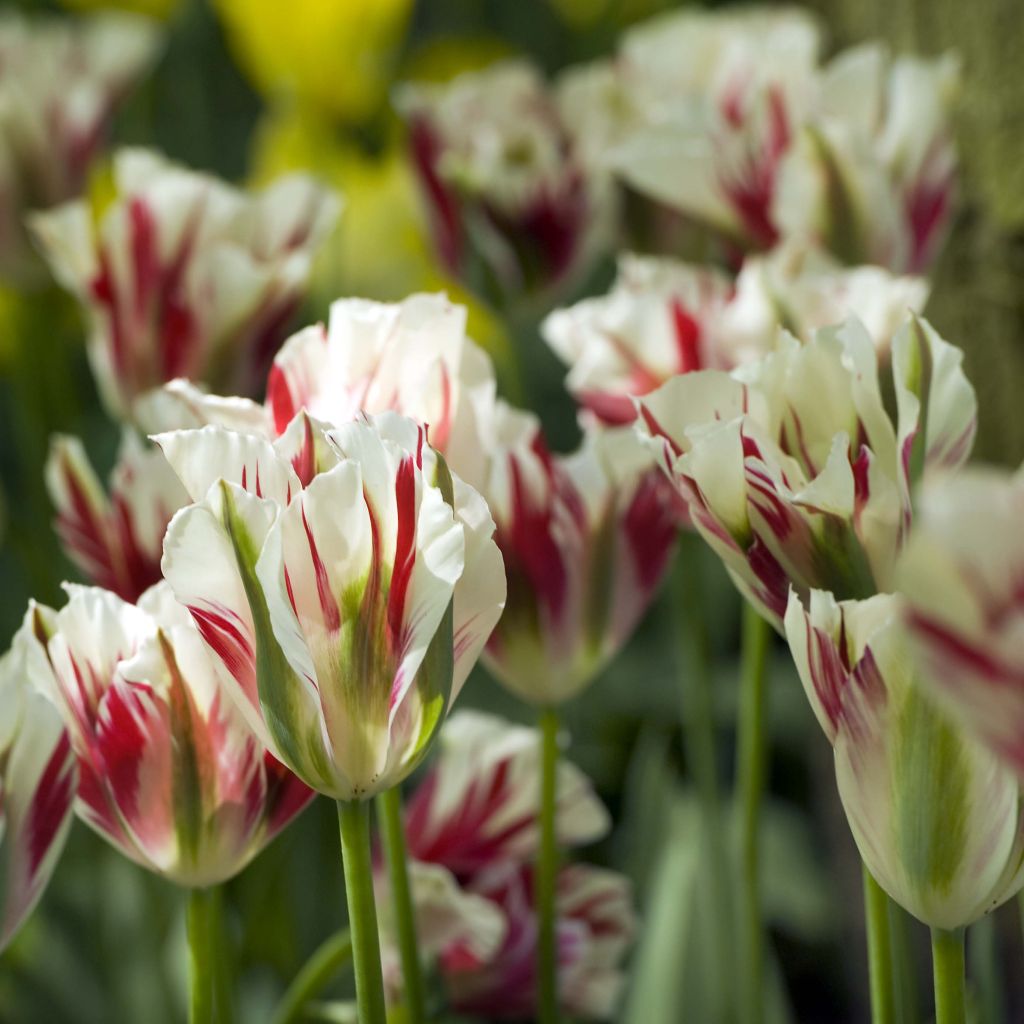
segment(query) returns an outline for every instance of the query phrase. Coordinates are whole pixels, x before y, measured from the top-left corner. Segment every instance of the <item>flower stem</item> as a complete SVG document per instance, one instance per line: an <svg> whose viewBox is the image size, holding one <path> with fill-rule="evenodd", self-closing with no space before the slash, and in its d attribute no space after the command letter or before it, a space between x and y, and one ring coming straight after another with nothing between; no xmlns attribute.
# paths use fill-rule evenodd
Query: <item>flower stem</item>
<svg viewBox="0 0 1024 1024"><path fill-rule="evenodd" d="M558 859L556 815L558 751L558 717L554 707L547 707L540 712L541 758L540 840L535 884L538 931L537 957L538 985L538 1024L557 1024L559 1018L557 946L555 905Z"/></svg>
<svg viewBox="0 0 1024 1024"><path fill-rule="evenodd" d="M370 837L369 803L365 801L338 801L338 808L342 854L352 946L359 1024L386 1024L386 1013L374 892Z"/></svg>
<svg viewBox="0 0 1024 1024"><path fill-rule="evenodd" d="M935 1024L966 1024L964 928L949 931L932 928L933 975L935 998Z"/></svg>
<svg viewBox="0 0 1024 1024"><path fill-rule="evenodd" d="M895 1017L894 982L892 970L892 947L890 930L889 899L864 864L863 869L863 880L868 949L870 992L872 1024L893 1024Z"/></svg>
<svg viewBox="0 0 1024 1024"><path fill-rule="evenodd" d="M204 889L194 889L190 891L187 910L187 926L190 960L191 986L189 1024L230 1024L233 1017L228 965L223 932L222 895L218 887Z"/></svg>
<svg viewBox="0 0 1024 1024"><path fill-rule="evenodd" d="M696 787L700 808L704 849L704 869L709 880L712 913L706 924L713 952L714 976L712 1016L716 1022L728 1017L732 981L729 968L734 948L734 914L728 852L722 809L722 797L718 774L717 727L714 706L714 682L703 570L706 566L703 542L694 534L683 534L673 576L673 594L677 632L680 639L680 679L683 707L682 720L687 759Z"/></svg>
<svg viewBox="0 0 1024 1024"><path fill-rule="evenodd" d="M410 890L400 791L395 787L381 793L377 798L377 810L388 867L391 894L404 981L404 998L408 1024L423 1024L426 1018L422 967L419 954L414 908Z"/></svg>
<svg viewBox="0 0 1024 1024"><path fill-rule="evenodd" d="M351 937L348 929L344 929L331 936L320 945L300 970L283 996L272 1019L272 1024L295 1024L300 1018L305 1005L322 991L342 966L351 959L352 953Z"/></svg>
<svg viewBox="0 0 1024 1024"><path fill-rule="evenodd" d="M745 603L743 614L742 660L737 748L737 781L740 817L740 937L743 969L741 977L741 1020L746 1024L762 1024L765 993L764 938L760 899L759 852L759 830L766 771L766 671L771 629L751 605Z"/></svg>

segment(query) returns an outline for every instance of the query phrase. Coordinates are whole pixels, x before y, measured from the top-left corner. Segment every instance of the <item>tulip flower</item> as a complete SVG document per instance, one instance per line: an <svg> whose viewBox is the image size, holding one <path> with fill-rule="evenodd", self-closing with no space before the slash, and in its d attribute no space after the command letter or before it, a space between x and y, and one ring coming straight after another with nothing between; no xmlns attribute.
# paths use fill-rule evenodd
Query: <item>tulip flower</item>
<svg viewBox="0 0 1024 1024"><path fill-rule="evenodd" d="M923 473L959 466L969 454L976 427L975 396L961 369L962 353L941 339L926 321L910 318L892 341L892 373L898 414L893 422L883 401L874 346L861 324L851 320L841 327L819 331L808 345L782 334L777 352L730 375L708 371L677 377L639 401L638 430L649 439L686 502L695 527L723 561L740 591L780 631L791 586L805 601L811 589L829 590L841 601L892 589L892 566L911 522L910 487Z"/></svg>
<svg viewBox="0 0 1024 1024"><path fill-rule="evenodd" d="M280 344L289 318L303 296L315 251L338 216L338 199L301 175L282 179L252 198L209 176L185 170L148 151L128 149L115 155L116 198L95 227L85 202L75 202L32 218L35 232L56 276L80 301L90 321L89 357L103 400L114 416L131 417L134 399L143 392L181 375L200 381L221 378L268 359Z"/></svg>
<svg viewBox="0 0 1024 1024"><path fill-rule="evenodd" d="M31 210L43 209L76 197L83 189L92 163L100 150L115 108L154 58L159 43L155 25L144 18L108 13L75 21L53 18L26 18L6 10L0 21L0 276L22 285L36 282L42 271L23 227L23 217Z"/></svg>
<svg viewBox="0 0 1024 1024"><path fill-rule="evenodd" d="M53 704L29 686L34 652L26 629L20 630L10 649L0 660L0 834L0 950L6 947L37 903L56 866L70 826L77 781L76 762L67 733Z"/></svg>
<svg viewBox="0 0 1024 1024"><path fill-rule="evenodd" d="M636 415L633 399L647 394L676 375L703 369L730 370L770 353L780 325L808 341L816 328L841 321L854 312L861 314L878 350L884 354L907 310L921 311L928 289L923 279L895 277L879 267L839 268L823 255L783 248L766 258L748 257L736 279L714 269L663 259L622 256L616 281L606 296L585 299L568 308L556 310L542 323L542 335L570 369L566 386L589 413L606 423L631 423Z"/></svg>
<svg viewBox="0 0 1024 1024"><path fill-rule="evenodd" d="M881 46L871 44L843 52L820 73L820 109L791 148L780 169L776 217L784 234L813 240L849 263L872 262L900 272L923 273L932 265L948 228L955 194L956 158L950 115L957 90L958 64L952 55L931 59L911 57L892 58Z"/></svg>
<svg viewBox="0 0 1024 1024"><path fill-rule="evenodd" d="M1021 625L1019 572L1017 568L1021 552L1020 524L1024 501L1024 484L1019 474L979 468L940 478L924 487L919 495L913 532L897 568L897 581L908 602L906 625L919 666L919 677L955 721L972 732L995 755L1024 778L1024 671L1019 640Z"/></svg>
<svg viewBox="0 0 1024 1024"><path fill-rule="evenodd" d="M66 725L79 770L78 811L87 823L134 862L184 887L205 888L234 876L308 803L313 794L259 744L224 693L203 642L185 609L174 601L166 584L157 584L133 605L102 589L66 585L69 601L60 611L33 604L25 620L31 636L30 682L56 702Z"/></svg>
<svg viewBox="0 0 1024 1024"><path fill-rule="evenodd" d="M562 286L584 267L602 242L609 225L610 210L599 181L589 177L573 150L567 127L561 122L556 105L537 72L529 64L508 61L477 72L467 72L444 85L407 85L399 95L399 106L408 123L412 156L428 209L438 256L443 265L493 302L506 303Z"/></svg>
<svg viewBox="0 0 1024 1024"><path fill-rule="evenodd" d="M898 598L883 593L862 601L837 602L831 594L812 590L808 603L792 592L785 617L786 636L809 700L834 750L839 793L862 858L881 887L918 919L945 932L964 927L1010 898L1024 885L1024 820L1019 783L1015 774L943 712L922 689L909 652Z"/></svg>
<svg viewBox="0 0 1024 1024"><path fill-rule="evenodd" d="M487 664L508 689L533 704L550 708L581 692L628 639L654 596L669 564L676 536L678 510L651 462L633 443L628 429L591 434L573 456L551 456L534 416L502 405L497 409L488 480L484 492L497 525L496 537L508 576L508 604L485 650Z"/></svg>
<svg viewBox="0 0 1024 1024"><path fill-rule="evenodd" d="M46 468L46 482L57 513L56 527L66 553L92 583L112 591L127 602L135 602L145 590L159 581L163 536L172 515L189 501L184 490L160 451L145 447L133 432L125 430L107 493L103 489L78 438L58 437L52 444Z"/></svg>

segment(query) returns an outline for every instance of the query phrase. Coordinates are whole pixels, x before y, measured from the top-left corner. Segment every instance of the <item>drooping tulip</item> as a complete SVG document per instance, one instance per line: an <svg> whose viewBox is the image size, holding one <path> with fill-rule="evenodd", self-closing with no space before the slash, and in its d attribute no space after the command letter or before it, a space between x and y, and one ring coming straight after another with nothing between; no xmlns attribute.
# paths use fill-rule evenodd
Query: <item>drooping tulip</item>
<svg viewBox="0 0 1024 1024"><path fill-rule="evenodd" d="M56 276L80 301L90 321L89 357L103 400L113 415L130 418L134 399L146 390L180 376L213 382L242 375L270 358L283 338L290 317L304 294L313 256L338 214L338 199L303 175L283 178L257 195L249 196L212 177L178 167L151 151L128 149L116 154L114 170L117 195L96 226L85 202L73 202L33 218L33 227Z"/></svg>
<svg viewBox="0 0 1024 1024"><path fill-rule="evenodd" d="M956 722L971 730L989 749L1024 777L1024 658L1022 652L1021 560L1024 553L1020 531L1021 516L1024 511L1024 483L1020 475L994 469L972 468L928 483L918 495L913 533L897 567L897 582L907 601L906 624L922 682Z"/></svg>
<svg viewBox="0 0 1024 1024"><path fill-rule="evenodd" d="M32 639L31 682L58 704L79 769L78 812L91 827L134 861L184 887L207 887L236 875L308 802L313 794L259 743L224 693L211 660L186 610L175 602L166 584L157 584L132 605L103 589L66 585L69 601L59 612L40 605L31 606L25 620Z"/></svg>
<svg viewBox="0 0 1024 1024"><path fill-rule="evenodd" d="M276 442L215 427L160 435L158 442L195 503L174 517L165 540L164 574L191 613L251 725L272 750L314 789L344 801L363 799L397 784L417 766L501 613L506 587L486 505L474 490L455 477L427 444L425 428L392 413L325 429L302 412Z"/></svg>
<svg viewBox="0 0 1024 1024"><path fill-rule="evenodd" d="M677 377L639 401L638 429L651 443L686 502L695 527L722 559L739 590L780 630L791 586L805 600L811 589L829 590L841 601L892 590L893 560L904 542L911 518L910 488L922 474L960 465L969 454L976 427L976 398L961 369L962 352L942 340L926 321L910 317L893 341L892 373L898 411L894 423L883 401L874 346L862 325L852 320L838 328L819 331L808 345L782 335L777 352L730 375L709 371Z"/></svg>
<svg viewBox="0 0 1024 1024"><path fill-rule="evenodd" d="M59 437L52 443L45 474L48 489L57 512L56 525L64 550L89 580L132 603L148 588L160 580L160 562L164 532L173 514L188 501L187 495L160 451L145 447L134 433L126 429L107 492L103 489L78 438Z"/></svg>
<svg viewBox="0 0 1024 1024"><path fill-rule="evenodd" d="M883 593L862 601L837 602L831 594L812 590L807 603L791 592L784 628L800 676L816 715L834 749L839 793L862 858L877 882L904 908L930 926L946 930L962 928L1007 900L1024 885L1024 819L1019 782L1013 772L942 710L921 687L923 676L915 670L897 597Z"/></svg>
<svg viewBox="0 0 1024 1024"><path fill-rule="evenodd" d="M78 779L75 758L67 733L53 704L31 686L34 652L26 628L17 634L10 650L0 657L0 858L0 949L6 947L37 903L52 874L61 853L72 818L73 805Z"/></svg>
<svg viewBox="0 0 1024 1024"><path fill-rule="evenodd" d="M634 443L629 428L590 434L575 454L555 457L549 452L534 416L500 405L496 413L493 438L488 441L491 460L484 492L497 526L496 534L508 579L508 600L504 614L487 645L486 663L513 693L543 707L561 703L582 691L628 639L656 593L671 560L680 512L647 455Z"/></svg>
<svg viewBox="0 0 1024 1024"><path fill-rule="evenodd" d="M24 229L25 214L73 199L83 191L89 171L103 143L115 108L154 58L159 40L156 26L146 18L107 13L81 19L27 18L7 10L0 19L0 276L20 285L35 283L43 270Z"/></svg>

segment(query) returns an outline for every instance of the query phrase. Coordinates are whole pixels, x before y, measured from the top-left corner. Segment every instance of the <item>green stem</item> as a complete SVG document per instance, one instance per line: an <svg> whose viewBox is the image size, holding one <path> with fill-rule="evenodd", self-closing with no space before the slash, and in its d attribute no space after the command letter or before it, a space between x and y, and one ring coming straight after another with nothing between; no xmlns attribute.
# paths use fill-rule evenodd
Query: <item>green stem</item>
<svg viewBox="0 0 1024 1024"><path fill-rule="evenodd" d="M740 817L740 938L742 954L741 993L741 1020L746 1024L762 1024L765 996L765 965L764 932L761 914L759 865L759 830L766 771L766 671L771 629L751 605L745 603L743 614L742 659L737 747L737 781Z"/></svg>
<svg viewBox="0 0 1024 1024"><path fill-rule="evenodd" d="M964 928L951 931L932 928L933 973L935 998L935 1024L966 1024Z"/></svg>
<svg viewBox="0 0 1024 1024"><path fill-rule="evenodd" d="M893 1024L895 1017L894 983L892 969L892 949L888 898L864 864L863 869L863 879L868 951L872 1024Z"/></svg>
<svg viewBox="0 0 1024 1024"><path fill-rule="evenodd" d="M422 967L419 954L414 908L410 888L400 792L397 787L382 792L377 798L377 810L388 867L391 896L404 982L404 998L408 1024L423 1024L426 1018Z"/></svg>
<svg viewBox="0 0 1024 1024"><path fill-rule="evenodd" d="M370 836L369 803L365 801L338 801L338 809L342 854L351 937L359 1024L387 1024L374 891Z"/></svg>
<svg viewBox="0 0 1024 1024"><path fill-rule="evenodd" d="M714 984L713 1020L720 1021L727 1017L732 987L730 965L734 948L734 917L730 871L719 779L713 667L704 582L704 543L695 534L683 534L675 567L673 587L677 633L680 639L680 679L683 708L682 720L687 759L696 786L701 814L705 869L709 882L712 914L706 924L713 952Z"/></svg>
<svg viewBox="0 0 1024 1024"><path fill-rule="evenodd" d="M279 1004L270 1024L295 1024L307 1003L321 993L342 966L352 958L352 943L349 930L345 929L334 934L322 943L303 966L286 991Z"/></svg>
<svg viewBox="0 0 1024 1024"><path fill-rule="evenodd" d="M535 885L538 926L537 966L538 976L538 1024L557 1024L559 1017L555 899L558 867L558 852L556 828L557 772L558 762L558 717L554 708L548 707L540 712L541 755L540 846L538 856Z"/></svg>
<svg viewBox="0 0 1024 1024"><path fill-rule="evenodd" d="M914 951L909 930L915 921L907 912L887 896L888 915L894 977L893 990L895 1019L899 1021L914 1022L921 1020L919 1004L918 981Z"/></svg>
<svg viewBox="0 0 1024 1024"><path fill-rule="evenodd" d="M189 1024L230 1024L233 1015L227 953L224 940L221 889L214 887L207 889L194 889L190 891L187 912L187 929L190 958L191 990Z"/></svg>

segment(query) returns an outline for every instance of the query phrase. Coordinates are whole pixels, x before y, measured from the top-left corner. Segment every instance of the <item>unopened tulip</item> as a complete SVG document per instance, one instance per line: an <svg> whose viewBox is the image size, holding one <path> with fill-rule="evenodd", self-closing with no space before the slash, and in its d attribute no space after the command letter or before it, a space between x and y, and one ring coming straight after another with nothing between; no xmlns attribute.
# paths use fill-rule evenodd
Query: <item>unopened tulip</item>
<svg viewBox="0 0 1024 1024"><path fill-rule="evenodd" d="M303 175L284 178L251 197L212 177L176 166L153 152L128 148L115 155L116 198L96 225L85 202L74 202L33 218L35 232L56 276L80 301L90 320L89 359L105 404L115 416L130 417L136 396L177 376L206 381L227 379L268 359L283 339L288 320L304 294L314 253L337 217L338 200Z"/></svg>
<svg viewBox="0 0 1024 1024"><path fill-rule="evenodd" d="M207 887L236 875L308 802L313 794L259 744L221 687L213 664L186 610L175 602L166 584L157 584L132 605L104 590L67 585L69 601L59 612L34 604L25 619L33 637L33 684L49 693L60 709L77 759L80 776L78 810L87 823L132 860L184 887Z"/></svg>
<svg viewBox="0 0 1024 1024"><path fill-rule="evenodd" d="M8 944L36 904L52 874L62 850L71 821L78 776L75 758L68 736L56 708L30 684L39 664L30 668L35 652L25 627L16 636L11 648L0 660L0 850L0 950Z"/></svg>
<svg viewBox="0 0 1024 1024"><path fill-rule="evenodd" d="M1024 820L1019 783L1014 773L943 711L922 688L910 654L898 597L882 594L860 601L837 602L831 594L812 590L806 603L792 592L785 618L786 635L808 698L834 750L839 793L862 858L876 881L905 909L932 927L951 931L969 924L1010 898L1024 883Z"/></svg>

